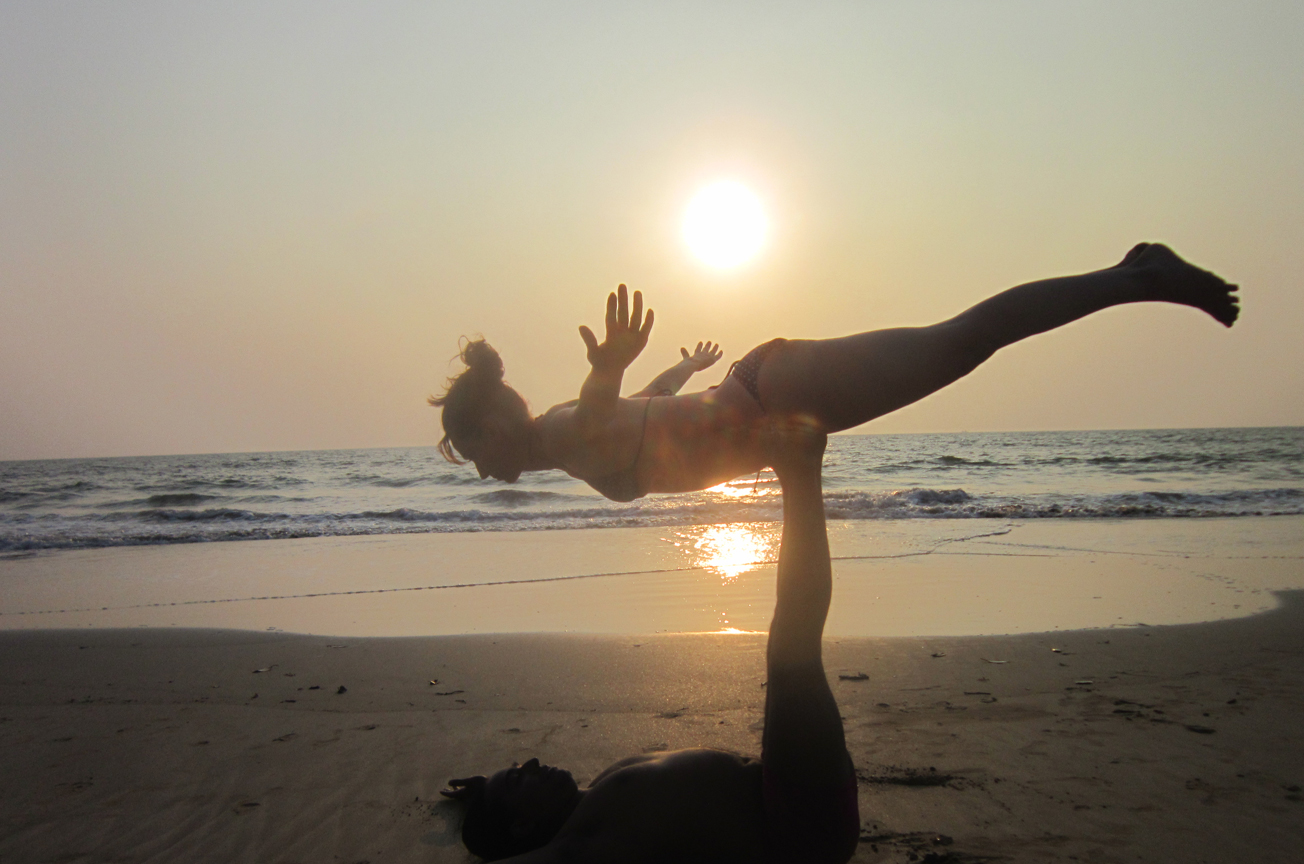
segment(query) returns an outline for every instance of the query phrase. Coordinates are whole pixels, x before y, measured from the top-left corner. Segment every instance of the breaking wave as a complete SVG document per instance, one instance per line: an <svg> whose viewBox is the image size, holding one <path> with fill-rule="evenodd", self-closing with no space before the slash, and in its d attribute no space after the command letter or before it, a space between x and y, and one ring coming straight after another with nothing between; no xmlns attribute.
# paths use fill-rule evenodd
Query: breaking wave
<svg viewBox="0 0 1304 864"><path fill-rule="evenodd" d="M779 520L782 516L779 483L768 471L698 493L650 496L625 505L607 501L562 472L532 473L513 486L479 478L473 468L448 465L432 447L387 449L0 463L0 552L216 541L375 534L533 530L690 525ZM1203 518L1304 514L1304 428L924 435L834 436L825 461L825 502L830 519L947 519Z"/></svg>

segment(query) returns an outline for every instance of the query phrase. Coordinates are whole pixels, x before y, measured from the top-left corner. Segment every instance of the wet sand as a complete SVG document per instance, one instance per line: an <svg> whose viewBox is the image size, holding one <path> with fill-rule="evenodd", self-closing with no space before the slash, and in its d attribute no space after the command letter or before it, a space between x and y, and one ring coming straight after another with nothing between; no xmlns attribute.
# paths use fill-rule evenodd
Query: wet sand
<svg viewBox="0 0 1304 864"><path fill-rule="evenodd" d="M712 526L342 537L100 549L0 556L0 629L167 627L269 630L356 637L512 632L649 633L767 629L773 605L779 523L741 523ZM1271 591L1304 589L1304 516L1213 519L884 520L830 522L835 584L826 635L844 637L995 634L1202 621L1245 616L1275 606Z"/></svg>
<svg viewBox="0 0 1304 864"><path fill-rule="evenodd" d="M762 635L514 635L369 639L187 629L84 630L0 633L0 861L110 861L459 862L471 860L456 841L456 811L436 794L448 777L490 770L533 755L570 769L584 783L616 758L643 751L702 745L758 752L764 681ZM1010 636L828 640L825 657L859 774L863 838L855 861L1291 862L1304 860L1304 735L1304 594L1292 592L1275 612L1213 623Z"/></svg>

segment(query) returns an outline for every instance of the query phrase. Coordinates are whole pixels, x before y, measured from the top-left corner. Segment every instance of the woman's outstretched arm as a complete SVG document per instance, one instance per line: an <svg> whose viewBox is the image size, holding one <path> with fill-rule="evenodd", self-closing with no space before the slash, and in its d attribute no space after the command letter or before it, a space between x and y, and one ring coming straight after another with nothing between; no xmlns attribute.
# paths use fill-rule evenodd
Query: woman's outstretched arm
<svg viewBox="0 0 1304 864"><path fill-rule="evenodd" d="M630 398L637 398L676 394L696 372L702 371L716 363L722 355L722 351L717 344L709 342L698 342L696 349L691 355L686 348L681 348L682 360L660 374L642 390L634 394Z"/></svg>
<svg viewBox="0 0 1304 864"><path fill-rule="evenodd" d="M604 342L599 343L591 329L583 325L578 329L587 349L587 355L592 368L581 389L575 412L576 419L583 424L606 421L614 413L624 372L646 345L655 317L650 308L644 318L641 292L634 291L632 315L626 286L622 284L607 299Z"/></svg>

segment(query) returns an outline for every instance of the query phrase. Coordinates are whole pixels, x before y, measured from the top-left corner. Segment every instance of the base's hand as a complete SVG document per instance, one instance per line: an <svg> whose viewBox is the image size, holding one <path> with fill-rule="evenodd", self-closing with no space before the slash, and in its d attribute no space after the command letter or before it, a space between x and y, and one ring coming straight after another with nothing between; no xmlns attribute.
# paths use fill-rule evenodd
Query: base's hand
<svg viewBox="0 0 1304 864"><path fill-rule="evenodd" d="M696 371L702 371L715 364L723 355L722 349L716 344L709 341L704 343L699 341L695 350L691 355L686 348L681 347L681 353L683 360L690 363Z"/></svg>
<svg viewBox="0 0 1304 864"><path fill-rule="evenodd" d="M642 293L634 291L632 315L630 310L627 289L624 284L619 284L617 293L609 294L606 311L606 333L604 341L599 344L592 330L586 326L580 325L579 332L587 348L588 360L595 369L622 370L629 366L646 346L654 318L653 310L648 309L644 319Z"/></svg>

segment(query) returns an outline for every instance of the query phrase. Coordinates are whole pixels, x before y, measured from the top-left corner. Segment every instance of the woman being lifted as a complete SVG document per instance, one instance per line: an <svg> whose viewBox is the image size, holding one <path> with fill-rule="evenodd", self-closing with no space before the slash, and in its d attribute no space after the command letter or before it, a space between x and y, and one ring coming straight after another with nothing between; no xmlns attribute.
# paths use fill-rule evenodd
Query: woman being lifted
<svg viewBox="0 0 1304 864"><path fill-rule="evenodd" d="M636 290L631 303L624 284L608 298L603 342L587 327L579 327L592 369L577 398L532 418L525 400L505 383L499 354L481 339L468 344L461 355L468 368L449 382L445 395L429 400L443 409L441 451L450 461L472 460L482 476L513 482L525 471L560 469L615 501L630 501L652 492L698 491L768 466L764 439L775 424L805 427L822 435L849 429L917 401L969 373L1001 348L1118 304L1162 302L1194 306L1230 328L1239 313L1237 287L1185 261L1164 245L1141 243L1114 267L1083 274L1037 281L1007 290L933 326L878 330L824 340L775 339L756 348L736 363L719 386L696 393L675 395L694 372L714 364L720 352L709 342L655 379L650 386L628 398L620 397L623 373L646 346L654 317Z"/></svg>

